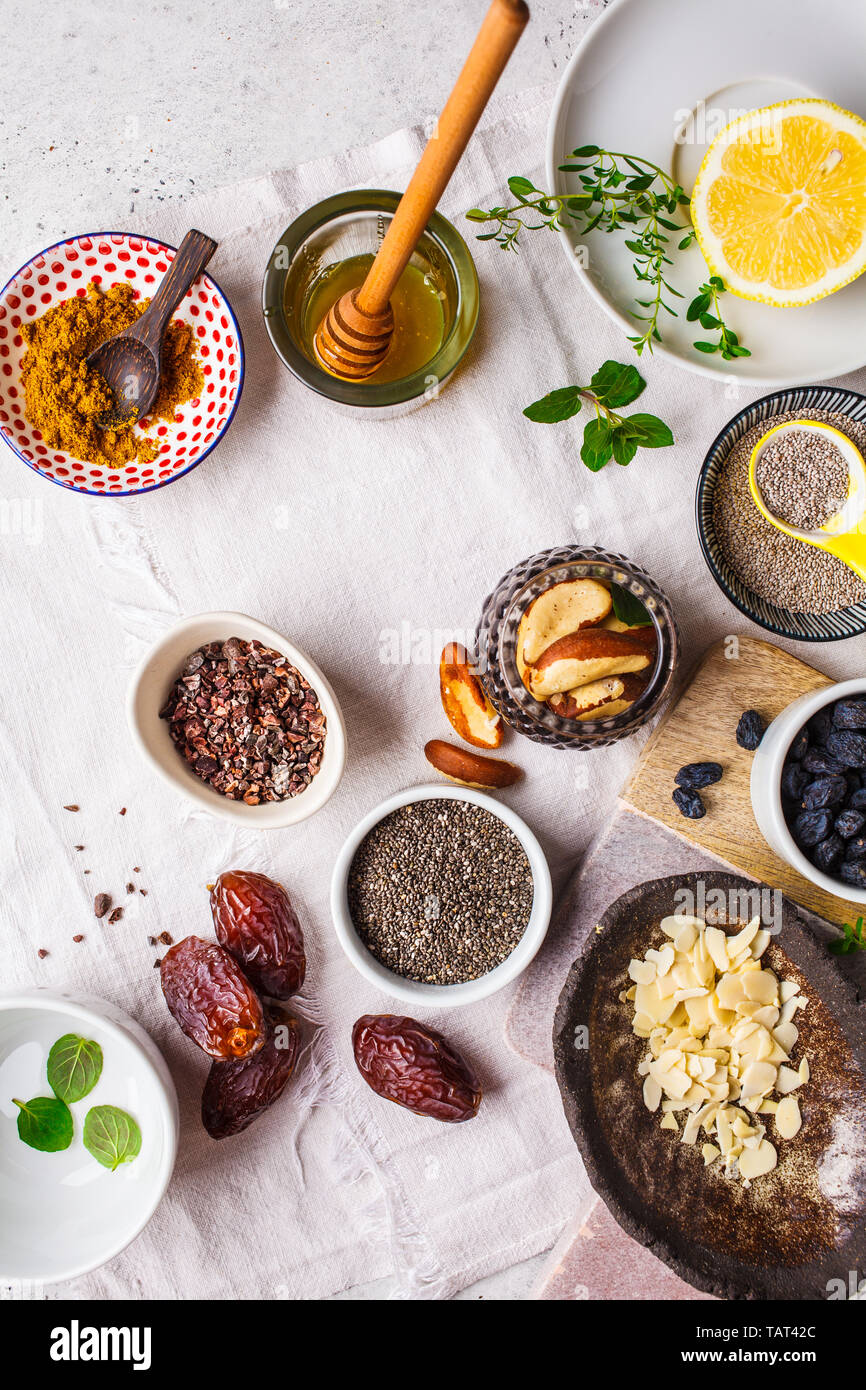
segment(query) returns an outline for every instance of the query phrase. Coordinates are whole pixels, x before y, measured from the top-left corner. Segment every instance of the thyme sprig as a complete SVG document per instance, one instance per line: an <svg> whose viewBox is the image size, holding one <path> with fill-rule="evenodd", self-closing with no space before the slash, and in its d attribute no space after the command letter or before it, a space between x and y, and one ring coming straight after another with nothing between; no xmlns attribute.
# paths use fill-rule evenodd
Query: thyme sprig
<svg viewBox="0 0 866 1390"><path fill-rule="evenodd" d="M573 151L570 162L559 166L562 172L576 174L583 190L578 194L548 195L522 175L508 178L508 187L517 202L515 206L499 206L486 210L472 208L465 216L474 223L493 224L492 230L478 233L477 240L493 240L504 250L518 251L521 232L571 227L582 236L594 231L634 230L624 243L633 256L633 271L638 282L649 287L648 298L638 298L633 316L643 325L641 332L629 337L639 356L662 339L659 321L663 313L678 317L671 300L684 297L669 283L668 268L672 265L673 233L680 234L675 249L684 251L696 238L688 217L689 197L670 174L650 160L588 144ZM726 288L718 277L712 277L693 301L686 318L720 330L719 342L693 344L702 353L720 352L725 359L750 355L723 321L717 298ZM701 307L692 318L691 311L700 301Z"/></svg>

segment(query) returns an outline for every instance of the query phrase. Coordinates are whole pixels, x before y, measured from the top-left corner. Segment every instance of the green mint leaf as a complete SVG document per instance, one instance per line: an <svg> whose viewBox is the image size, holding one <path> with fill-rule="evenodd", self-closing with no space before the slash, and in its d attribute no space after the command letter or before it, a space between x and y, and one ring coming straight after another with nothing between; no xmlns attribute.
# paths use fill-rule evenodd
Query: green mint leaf
<svg viewBox="0 0 866 1390"><path fill-rule="evenodd" d="M624 431L619 428L614 428L612 436L612 451L614 460L618 465L627 466L632 460L637 452L638 444L636 440L632 438Z"/></svg>
<svg viewBox="0 0 866 1390"><path fill-rule="evenodd" d="M647 626L652 624L652 618L643 603L632 593L621 586L611 583L610 588L613 610L617 619L631 627Z"/></svg>
<svg viewBox="0 0 866 1390"><path fill-rule="evenodd" d="M629 404L637 398L645 388L646 383L633 365L628 365L608 360L592 376L590 385L596 396L612 409L617 409Z"/></svg>
<svg viewBox="0 0 866 1390"><path fill-rule="evenodd" d="M103 1062L102 1050L98 1043L75 1034L66 1034L54 1044L49 1053L47 1065L47 1078L52 1090L61 1101L71 1104L83 1099L96 1085L102 1072Z"/></svg>
<svg viewBox="0 0 866 1390"><path fill-rule="evenodd" d="M537 191L530 180L521 176L513 176L507 179L509 189L516 197L522 198Z"/></svg>
<svg viewBox="0 0 866 1390"><path fill-rule="evenodd" d="M575 386L556 389L524 409L523 414L534 423L556 423L570 418L578 413L581 407L580 389Z"/></svg>
<svg viewBox="0 0 866 1390"><path fill-rule="evenodd" d="M64 1150L70 1146L73 1136L73 1122L71 1113L64 1101L53 1097L38 1097L27 1102L14 1099L13 1103L19 1108L17 1126L19 1138L30 1147L43 1152L54 1152Z"/></svg>
<svg viewBox="0 0 866 1390"><path fill-rule="evenodd" d="M627 427L627 433L636 439L640 447L650 448L667 447L674 443L673 435L669 427L657 417L651 414L636 413L629 416L623 423L623 427Z"/></svg>
<svg viewBox="0 0 866 1390"><path fill-rule="evenodd" d="M599 471L612 458L612 429L607 420L595 418L586 425L580 455L583 462L592 471Z"/></svg>
<svg viewBox="0 0 866 1390"><path fill-rule="evenodd" d="M141 1133L138 1125L131 1115L116 1106L105 1105L90 1108L84 1122L83 1142L86 1149L101 1165L113 1171L123 1164L133 1161L139 1154L141 1147Z"/></svg>

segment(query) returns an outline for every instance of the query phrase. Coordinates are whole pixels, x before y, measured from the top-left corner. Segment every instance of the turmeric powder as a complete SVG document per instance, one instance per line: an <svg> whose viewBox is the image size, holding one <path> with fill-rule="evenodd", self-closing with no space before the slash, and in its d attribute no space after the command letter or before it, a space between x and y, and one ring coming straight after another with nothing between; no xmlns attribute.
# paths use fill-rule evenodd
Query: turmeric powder
<svg viewBox="0 0 866 1390"><path fill-rule="evenodd" d="M114 402L111 390L99 374L87 366L86 357L105 340L132 325L148 307L150 300L135 300L132 285L120 281L104 291L91 282L86 295L61 301L33 322L22 325L21 331L27 346L22 361L21 374L27 420L40 432L47 447L60 449L79 460L117 470L133 462L148 463L157 455L160 445L134 424L104 431L96 424ZM197 356L195 337L190 325L176 318L169 323L163 341L158 392L147 421L173 420L177 406L201 394L203 377Z"/></svg>

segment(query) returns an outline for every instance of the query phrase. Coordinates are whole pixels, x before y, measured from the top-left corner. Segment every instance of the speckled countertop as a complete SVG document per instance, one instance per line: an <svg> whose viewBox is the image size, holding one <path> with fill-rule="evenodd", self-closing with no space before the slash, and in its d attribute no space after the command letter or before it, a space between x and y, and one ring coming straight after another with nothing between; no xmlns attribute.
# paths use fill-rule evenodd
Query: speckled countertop
<svg viewBox="0 0 866 1390"><path fill-rule="evenodd" d="M134 214L160 200L174 200L372 141L434 113L441 107L484 11L482 0L440 0L426 12L397 0L168 0L145 7L133 0L79 0L42 7L38 22L39 71L34 71L34 12L32 0L2 0L4 61L0 68L0 240L4 252L28 254L69 233L129 224ZM590 12L602 8L602 0L532 0L532 21L502 81L501 90L514 91L552 80L565 64Z"/></svg>
<svg viewBox="0 0 866 1390"><path fill-rule="evenodd" d="M163 200L171 202L378 139L393 130L433 115L443 102L484 11L483 0L442 0L420 10L396 0L167 0L144 8L135 0L80 0L41 7L36 27L32 0L1 0L5 57L0 69L0 244L6 264L16 264L48 243L79 231L129 226ZM604 0L531 0L532 21L499 88L513 92L557 78L591 14L603 8ZM525 1298L546 1258L540 1256L461 1292L460 1299ZM346 1291L344 1298L386 1298L390 1289L379 1284Z"/></svg>

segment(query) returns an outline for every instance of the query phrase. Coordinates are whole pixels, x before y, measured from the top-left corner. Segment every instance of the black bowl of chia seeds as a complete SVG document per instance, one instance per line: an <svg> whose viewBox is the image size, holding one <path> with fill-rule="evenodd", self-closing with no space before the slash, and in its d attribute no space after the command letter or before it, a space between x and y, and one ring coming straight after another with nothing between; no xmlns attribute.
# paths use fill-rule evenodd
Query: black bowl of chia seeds
<svg viewBox="0 0 866 1390"><path fill-rule="evenodd" d="M829 642L866 633L866 584L837 557L780 532L762 517L751 495L748 476L750 455L758 441L772 426L793 420L809 420L833 426L847 436L863 455L866 451L866 395L833 386L809 386L781 391L765 396L742 410L725 426L708 451L699 477L696 495L696 520L698 536L706 563L723 593L748 618L776 635L803 642Z"/></svg>
<svg viewBox="0 0 866 1390"><path fill-rule="evenodd" d="M392 996L420 1006L452 1007L486 998L518 977L534 957L546 936L552 908L552 885L545 855L536 837L513 811L480 791L429 784L396 794L371 811L349 835L335 863L331 889L331 908L336 933L346 955L367 981Z"/></svg>

